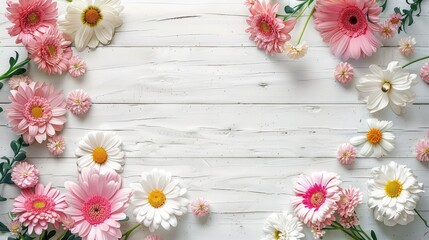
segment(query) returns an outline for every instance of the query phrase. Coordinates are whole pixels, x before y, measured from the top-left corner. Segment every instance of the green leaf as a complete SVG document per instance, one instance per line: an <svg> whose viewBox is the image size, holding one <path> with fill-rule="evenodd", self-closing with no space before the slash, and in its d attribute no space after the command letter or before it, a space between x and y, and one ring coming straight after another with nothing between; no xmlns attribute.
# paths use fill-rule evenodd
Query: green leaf
<svg viewBox="0 0 429 240"><path fill-rule="evenodd" d="M414 3L410 5L410 8L414 11L418 10L417 9L417 4Z"/></svg>
<svg viewBox="0 0 429 240"><path fill-rule="evenodd" d="M0 202L6 201L7 199L1 196L0 197Z"/></svg>
<svg viewBox="0 0 429 240"><path fill-rule="evenodd" d="M25 159L26 159L27 155L26 157L26 152L24 151L20 151L14 158L15 161L21 161Z"/></svg>
<svg viewBox="0 0 429 240"><path fill-rule="evenodd" d="M11 56L9 60L10 68L12 68L16 63L16 59L15 59L12 57Z"/></svg>
<svg viewBox="0 0 429 240"><path fill-rule="evenodd" d="M55 236L56 232L57 231L53 230L51 231L45 236L44 240L48 240L53 237Z"/></svg>
<svg viewBox="0 0 429 240"><path fill-rule="evenodd" d="M2 167L1 165L2 172L7 171L11 169L11 165L9 163L3 162L1 163Z"/></svg>
<svg viewBox="0 0 429 240"><path fill-rule="evenodd" d="M288 5L284 7L284 9L285 13L290 14L294 12L294 9Z"/></svg>
<svg viewBox="0 0 429 240"><path fill-rule="evenodd" d="M373 240L377 240L377 238L375 233L372 229L371 232L371 236Z"/></svg>
<svg viewBox="0 0 429 240"><path fill-rule="evenodd" d="M9 236L7 240L19 240L19 238L14 238L16 237Z"/></svg>
<svg viewBox="0 0 429 240"><path fill-rule="evenodd" d="M15 75L20 75L26 72L26 69L24 68L20 68L16 70L9 75L11 77Z"/></svg>
<svg viewBox="0 0 429 240"><path fill-rule="evenodd" d="M3 85L2 81L1 83L0 81L0 89L2 89Z"/></svg>
<svg viewBox="0 0 429 240"><path fill-rule="evenodd" d="M9 232L9 230L7 226L1 222L0 223L0 232Z"/></svg>
<svg viewBox="0 0 429 240"><path fill-rule="evenodd" d="M394 10L395 13L399 13L400 15L401 12L399 7L395 7Z"/></svg>
<svg viewBox="0 0 429 240"><path fill-rule="evenodd" d="M408 26L412 25L414 21L413 19L412 12L411 13L409 16L409 21Z"/></svg>
<svg viewBox="0 0 429 240"><path fill-rule="evenodd" d="M2 157L1 158L1 159L6 160L8 162L10 162L10 159L8 157L4 156Z"/></svg>
<svg viewBox="0 0 429 240"><path fill-rule="evenodd" d="M3 181L3 183L12 184L16 184L12 181L11 176L11 172L8 172L5 177Z"/></svg>
<svg viewBox="0 0 429 240"><path fill-rule="evenodd" d="M0 108L0 112L3 112L3 108L1 106Z"/></svg>
<svg viewBox="0 0 429 240"><path fill-rule="evenodd" d="M11 140L10 146L14 153L15 156L17 154L19 150L18 148L19 148L18 144L14 139L12 142Z"/></svg>

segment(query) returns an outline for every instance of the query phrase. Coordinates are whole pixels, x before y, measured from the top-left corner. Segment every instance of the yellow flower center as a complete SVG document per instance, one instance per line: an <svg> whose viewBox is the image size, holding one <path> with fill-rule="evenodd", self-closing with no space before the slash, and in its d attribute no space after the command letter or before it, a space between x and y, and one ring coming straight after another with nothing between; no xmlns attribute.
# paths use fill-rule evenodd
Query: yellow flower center
<svg viewBox="0 0 429 240"><path fill-rule="evenodd" d="M93 151L92 153L93 159L93 161L99 164L101 164L105 163L108 157L108 155L104 148L100 147L96 147Z"/></svg>
<svg viewBox="0 0 429 240"><path fill-rule="evenodd" d="M385 187L385 191L386 195L392 198L396 198L397 197L401 194L403 187L403 186L399 181L395 179L396 180L391 180L386 183Z"/></svg>
<svg viewBox="0 0 429 240"><path fill-rule="evenodd" d="M153 207L156 208L158 208L164 205L166 201L166 197L164 193L162 191L158 190L154 190L152 191L151 191L148 197L149 204Z"/></svg>
<svg viewBox="0 0 429 240"><path fill-rule="evenodd" d="M324 199L324 194L321 192L316 192L311 195L310 203L311 201L312 206L316 207L320 207L324 202L325 198Z"/></svg>
<svg viewBox="0 0 429 240"><path fill-rule="evenodd" d="M382 139L382 134L381 130L374 128L373 128L369 130L366 135L368 142L370 142L372 144L378 144Z"/></svg>
<svg viewBox="0 0 429 240"><path fill-rule="evenodd" d="M391 87L391 83L387 81L386 81L382 86L381 90L385 93L390 91Z"/></svg>
<svg viewBox="0 0 429 240"><path fill-rule="evenodd" d="M281 231L277 230L275 230L274 237L275 240L279 240L280 239Z"/></svg>
<svg viewBox="0 0 429 240"><path fill-rule="evenodd" d="M47 49L50 56L52 57L56 55L56 48L53 46L48 46Z"/></svg>
<svg viewBox="0 0 429 240"><path fill-rule="evenodd" d="M29 22L31 24L35 24L39 22L39 15L37 13L33 12L31 13L27 16L28 23Z"/></svg>
<svg viewBox="0 0 429 240"><path fill-rule="evenodd" d="M82 22L91 26L96 26L98 22L102 19L101 11L97 8L92 6L89 6L82 14Z"/></svg>
<svg viewBox="0 0 429 240"><path fill-rule="evenodd" d="M41 118L43 116L44 110L42 107L38 106L33 106L35 107L32 107L31 111L31 115L35 118Z"/></svg>
<svg viewBox="0 0 429 240"><path fill-rule="evenodd" d="M429 154L429 148L426 148L424 151L425 154Z"/></svg>
<svg viewBox="0 0 429 240"><path fill-rule="evenodd" d="M271 29L269 25L265 22L263 21L260 26L263 32L268 33L272 30Z"/></svg>
<svg viewBox="0 0 429 240"><path fill-rule="evenodd" d="M44 208L46 204L44 203L46 202L40 201L37 201L33 202L33 207L36 209L40 209Z"/></svg>

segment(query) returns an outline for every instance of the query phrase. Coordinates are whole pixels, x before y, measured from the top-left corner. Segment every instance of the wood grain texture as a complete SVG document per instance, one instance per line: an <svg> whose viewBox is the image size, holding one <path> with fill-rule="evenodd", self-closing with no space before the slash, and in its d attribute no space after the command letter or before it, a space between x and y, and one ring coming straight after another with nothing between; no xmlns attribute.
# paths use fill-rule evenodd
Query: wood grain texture
<svg viewBox="0 0 429 240"><path fill-rule="evenodd" d="M76 53L87 61L88 71L84 78L78 80L65 76L50 76L38 72L35 65L30 65L29 72L33 79L52 83L67 93L76 88L84 88L93 99L94 106L85 118L78 118L70 114L64 132L67 148L65 154L58 158L51 157L44 145L35 144L28 149L29 161L37 165L42 175L42 183L50 182L64 192L63 181L76 181L77 171L74 151L80 139L91 130L114 131L122 138L126 161L123 177L125 186L137 181L142 171L149 171L153 168L162 168L173 173L189 190L190 200L203 195L211 204L212 214L203 222L190 214L182 217L177 228L170 232L158 232L167 240L258 240L262 235L262 227L266 217L272 212L291 211L290 198L293 194L291 187L298 175L324 170L333 171L341 175L344 186L351 185L361 188L365 194L364 202L358 210L363 228L376 230L380 240L428 240L428 229L418 220L407 226L387 227L374 220L367 206L367 184L371 168L394 161L408 165L425 185L429 184L428 165L419 163L415 158L414 149L417 140L425 137L429 126L427 118L429 111L429 86L421 81L415 87L416 99L403 116L396 116L388 109L376 114L369 114L365 105L360 100L354 84L343 86L333 81L333 69L340 60L333 56L311 24L303 39L311 45L307 56L299 60L290 60L281 55L271 57L258 50L245 32L247 12L242 0L124 0L124 24L117 32L111 45ZM341 166L335 158L338 145L359 134L364 134L367 128L365 120L370 117L393 121L397 147L388 157L380 159L360 158L352 167ZM374 56L356 61L350 61L356 69L356 79L369 73L368 66L375 63L384 66L395 59L403 65L411 59L400 56L397 46L398 39L407 35L402 34L386 42ZM412 59L429 55L429 2L425 1L421 15L407 33L417 38L418 45ZM16 45L5 29L9 24L4 15L6 2L0 1L0 72L6 69L8 58L16 50L25 56L25 49ZM15 137L7 125L6 117L3 112L0 116L0 155L9 155L8 142ZM0 221L5 221L18 190L10 186L0 186L0 192L10 200L0 204ZM429 193L427 186L417 207L425 218L429 219ZM0 93L0 107L8 107L8 88L4 87ZM342 234L328 233L324 239L331 240L347 239ZM130 238L142 239L148 229L142 228ZM389 11L396 5L405 6L404 0L389 1ZM68 2L61 0L57 2L62 15ZM124 229L136 223L129 209L130 223L123 225ZM407 68L416 73L423 62ZM294 37L303 25L301 21L294 32ZM306 240L312 239L311 233L306 229ZM384 20L389 13L383 13Z"/></svg>

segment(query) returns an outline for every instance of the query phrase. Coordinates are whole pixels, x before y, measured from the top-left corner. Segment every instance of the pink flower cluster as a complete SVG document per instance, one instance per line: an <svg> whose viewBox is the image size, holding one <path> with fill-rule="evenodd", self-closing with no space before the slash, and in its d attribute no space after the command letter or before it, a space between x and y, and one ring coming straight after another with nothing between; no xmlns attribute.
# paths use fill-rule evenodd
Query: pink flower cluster
<svg viewBox="0 0 429 240"><path fill-rule="evenodd" d="M393 37L398 30L401 25L402 21L402 17L401 14L397 13L392 13L394 14L391 14L389 19L384 22L380 27L380 33L383 39L389 39Z"/></svg>
<svg viewBox="0 0 429 240"><path fill-rule="evenodd" d="M61 74L66 71L69 71L71 76L76 77L80 76L85 73L85 64L73 57L73 53L70 46L71 42L66 39L57 27L57 16L58 14L57 3L50 0L20 0L17 2L7 1L6 16L13 25L7 29L11 36L17 36L16 43L23 43L27 50L32 61L38 65L39 70L52 74Z"/></svg>
<svg viewBox="0 0 429 240"><path fill-rule="evenodd" d="M362 194L359 189L351 187L344 189L340 188L341 181L338 175L334 173L324 172L318 172L311 175L312 176L300 175L294 186L295 195L292 199L292 203L294 207L295 213L298 219L311 228L315 239L320 239L324 233L323 228L332 225L338 215L339 221L345 228L349 228L354 225L358 225L358 219L354 209L362 202Z"/></svg>

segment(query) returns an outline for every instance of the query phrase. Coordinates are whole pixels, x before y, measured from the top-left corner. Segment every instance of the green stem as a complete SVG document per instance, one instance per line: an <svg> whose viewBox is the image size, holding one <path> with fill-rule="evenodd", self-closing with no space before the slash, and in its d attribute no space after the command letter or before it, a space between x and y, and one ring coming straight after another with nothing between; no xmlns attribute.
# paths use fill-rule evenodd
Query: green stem
<svg viewBox="0 0 429 240"><path fill-rule="evenodd" d="M142 225L140 224L138 224L132 227L132 228L128 230L124 233L123 233L121 238L124 238L124 240L127 240L130 234L139 227Z"/></svg>
<svg viewBox="0 0 429 240"><path fill-rule="evenodd" d="M352 239L357 240L362 240L360 239L356 236L353 234L349 233L346 229L342 228L343 229L339 229L342 231L352 238Z"/></svg>
<svg viewBox="0 0 429 240"><path fill-rule="evenodd" d="M419 212L415 209L414 210L418 216L424 223L427 228L429 228L429 226L427 220L424 219Z"/></svg>
<svg viewBox="0 0 429 240"><path fill-rule="evenodd" d="M45 238L46 234L46 230L43 230L42 234L39 236L39 240L43 240Z"/></svg>
<svg viewBox="0 0 429 240"><path fill-rule="evenodd" d="M309 6L311 3L310 1L306 6L295 18L297 21L299 19Z"/></svg>
<svg viewBox="0 0 429 240"><path fill-rule="evenodd" d="M425 56L427 57L423 57L410 62L402 66L402 68L404 68L414 63L424 60L429 58L429 56Z"/></svg>
<svg viewBox="0 0 429 240"><path fill-rule="evenodd" d="M62 239L66 234L68 231L69 230L67 230L63 231L63 233L56 239L58 240L62 240Z"/></svg>
<svg viewBox="0 0 429 240"><path fill-rule="evenodd" d="M355 232L357 236L363 240L366 240L366 238L362 235L360 230L355 227L357 226L353 226L350 228L351 232Z"/></svg>
<svg viewBox="0 0 429 240"><path fill-rule="evenodd" d="M311 11L311 12L307 18L304 26L301 32L300 36L298 40L297 45L299 44L302 38L306 28L308 24L310 19L314 13L315 11L315 7L313 7Z"/></svg>
<svg viewBox="0 0 429 240"><path fill-rule="evenodd" d="M357 226L364 235L366 237L370 240L372 240L372 238L364 231L360 225L357 225Z"/></svg>
<svg viewBox="0 0 429 240"><path fill-rule="evenodd" d="M0 76L0 81L6 79L10 78L11 76L10 74L14 72L16 70L22 67L27 64L30 60L30 58L28 58L24 60L8 70L7 72Z"/></svg>
<svg viewBox="0 0 429 240"><path fill-rule="evenodd" d="M11 167L13 167L13 166L16 161L16 157L19 153L22 148L23 144L23 142L21 142L17 141L19 142L18 147L17 154L14 154L14 156L10 164ZM5 172L4 173L0 179L0 184L3 184L5 180L8 173L11 169L10 169Z"/></svg>

